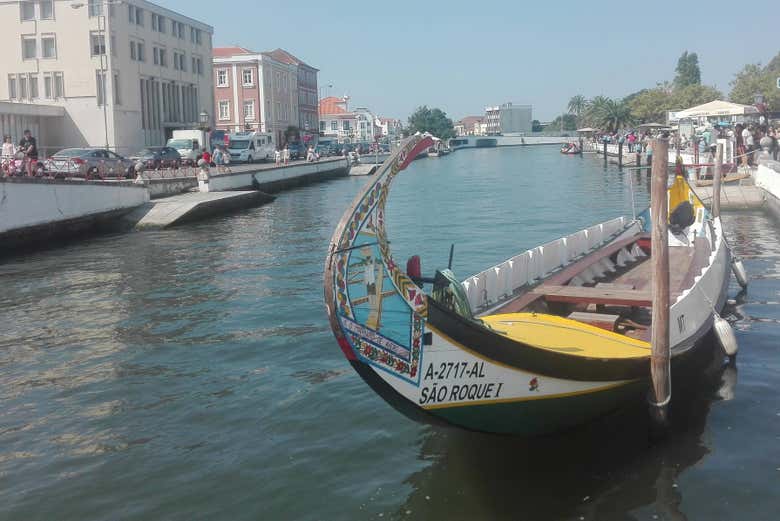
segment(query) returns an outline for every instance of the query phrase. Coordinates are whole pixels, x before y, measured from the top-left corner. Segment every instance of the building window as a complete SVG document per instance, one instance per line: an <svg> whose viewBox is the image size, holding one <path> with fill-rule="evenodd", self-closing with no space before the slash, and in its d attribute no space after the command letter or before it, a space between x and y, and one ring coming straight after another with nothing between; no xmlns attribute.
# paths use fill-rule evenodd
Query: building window
<svg viewBox="0 0 780 521"><path fill-rule="evenodd" d="M351 130L350 129L350 123L348 120L344 120L343 122L342 120L342 130L345 131Z"/></svg>
<svg viewBox="0 0 780 521"><path fill-rule="evenodd" d="M130 54L131 60L136 61L137 61L136 43L134 41L130 41Z"/></svg>
<svg viewBox="0 0 780 521"><path fill-rule="evenodd" d="M144 11L141 9L136 7L135 12L135 20L137 25L143 27L144 25Z"/></svg>
<svg viewBox="0 0 780 521"><path fill-rule="evenodd" d="M101 33L90 32L91 50L91 56L97 56L105 54L105 35Z"/></svg>
<svg viewBox="0 0 780 521"><path fill-rule="evenodd" d="M22 21L30 21L35 19L35 9L34 2L30 0L22 0L20 3L21 12L20 15Z"/></svg>
<svg viewBox="0 0 780 521"><path fill-rule="evenodd" d="M254 85L253 74L253 69L243 69L242 73L243 85L244 86L248 86L250 87Z"/></svg>
<svg viewBox="0 0 780 521"><path fill-rule="evenodd" d="M228 73L227 69L217 69L217 87L229 87L228 78Z"/></svg>
<svg viewBox="0 0 780 521"><path fill-rule="evenodd" d="M53 0L40 0L39 6L40 12L40 18L43 20L49 20L54 19L54 15Z"/></svg>
<svg viewBox="0 0 780 521"><path fill-rule="evenodd" d="M199 75L203 75L202 60L201 58L197 58L196 62L197 66L197 72Z"/></svg>
<svg viewBox="0 0 780 521"><path fill-rule="evenodd" d="M338 122L336 121L331 121L331 130L336 131L338 130Z"/></svg>
<svg viewBox="0 0 780 521"><path fill-rule="evenodd" d="M56 42L55 35L51 34L47 35L42 35L41 39L42 55L43 58L56 58Z"/></svg>
<svg viewBox="0 0 780 521"><path fill-rule="evenodd" d="M96 97L98 106L102 106L105 102L106 97L105 74L103 71L96 71Z"/></svg>
<svg viewBox="0 0 780 521"><path fill-rule="evenodd" d="M19 93L19 99L27 99L28 95L27 84L27 79L26 75L18 75Z"/></svg>
<svg viewBox="0 0 780 521"><path fill-rule="evenodd" d="M195 34L196 38L196 42L199 46L202 43L201 32L199 29L196 29Z"/></svg>
<svg viewBox="0 0 780 521"><path fill-rule="evenodd" d="M130 4L128 4L128 19L129 23L134 24L136 23L135 18L135 11L136 9L134 5Z"/></svg>
<svg viewBox="0 0 780 521"><path fill-rule="evenodd" d="M44 97L47 99L53 99L53 78L50 72L49 73L44 74Z"/></svg>
<svg viewBox="0 0 780 521"><path fill-rule="evenodd" d="M244 110L244 121L255 121L255 104L253 100L245 101L244 102L243 106Z"/></svg>
<svg viewBox="0 0 780 521"><path fill-rule="evenodd" d="M320 121L320 132L325 132L326 130L326 122L324 121Z"/></svg>
<svg viewBox="0 0 780 521"><path fill-rule="evenodd" d="M113 77L113 89L114 99L113 101L115 105L121 105L121 89L119 72L114 72Z"/></svg>
<svg viewBox="0 0 780 521"><path fill-rule="evenodd" d="M145 62L145 44L141 42L137 42L136 44L137 56L138 61L143 62Z"/></svg>
<svg viewBox="0 0 780 521"><path fill-rule="evenodd" d="M17 99L17 84L15 75L8 75L8 87L9 99Z"/></svg>
<svg viewBox="0 0 780 521"><path fill-rule="evenodd" d="M103 15L104 12L103 7L103 0L88 0L88 9L89 17L94 17Z"/></svg>
<svg viewBox="0 0 780 521"><path fill-rule="evenodd" d="M186 55L183 53L179 55L180 63L180 70L185 72L187 71L186 66Z"/></svg>
<svg viewBox="0 0 780 521"><path fill-rule="evenodd" d="M230 120L230 102L224 100L219 102L219 119L224 121L226 120Z"/></svg>
<svg viewBox="0 0 780 521"><path fill-rule="evenodd" d="M30 75L29 78L30 95L30 99L35 99L39 98L38 79L37 75Z"/></svg>
<svg viewBox="0 0 780 521"><path fill-rule="evenodd" d="M191 69L193 73L195 73L197 72L196 63L196 59L195 57L191 57Z"/></svg>
<svg viewBox="0 0 780 521"><path fill-rule="evenodd" d="M54 98L60 98L64 97L64 77L62 72L54 72Z"/></svg>
<svg viewBox="0 0 780 521"><path fill-rule="evenodd" d="M22 59L27 60L35 59L37 56L37 49L36 40L34 36L22 36Z"/></svg>

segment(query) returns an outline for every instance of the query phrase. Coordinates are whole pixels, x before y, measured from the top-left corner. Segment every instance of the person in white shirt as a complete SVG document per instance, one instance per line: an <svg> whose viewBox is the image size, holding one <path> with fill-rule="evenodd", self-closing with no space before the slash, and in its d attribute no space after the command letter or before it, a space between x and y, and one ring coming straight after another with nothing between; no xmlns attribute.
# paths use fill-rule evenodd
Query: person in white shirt
<svg viewBox="0 0 780 521"><path fill-rule="evenodd" d="M281 151L278 149L276 149L274 153L275 161L276 166L280 165L281 161Z"/></svg>
<svg viewBox="0 0 780 521"><path fill-rule="evenodd" d="M16 153L16 148L10 135L5 135L0 154L0 168L2 168L3 175L7 175L10 170L11 165L14 160L14 156Z"/></svg>
<svg viewBox="0 0 780 521"><path fill-rule="evenodd" d="M289 149L287 145L285 145L285 147L282 153L282 157L284 165L288 165L289 163L290 157L290 153Z"/></svg>
<svg viewBox="0 0 780 521"><path fill-rule="evenodd" d="M753 162L753 153L755 149L755 144L751 127L745 127L742 132L743 143L745 148L746 154L746 158L745 162L750 166Z"/></svg>

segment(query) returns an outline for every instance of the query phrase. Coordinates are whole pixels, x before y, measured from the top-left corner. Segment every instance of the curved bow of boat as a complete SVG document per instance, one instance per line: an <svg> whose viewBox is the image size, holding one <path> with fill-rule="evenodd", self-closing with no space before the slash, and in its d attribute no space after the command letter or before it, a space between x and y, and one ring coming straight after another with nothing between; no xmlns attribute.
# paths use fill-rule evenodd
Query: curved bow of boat
<svg viewBox="0 0 780 521"><path fill-rule="evenodd" d="M325 265L324 282L326 307L331 327L345 356L351 361L361 358L379 363L386 369L403 376L415 378L417 370L414 356L415 346L418 356L423 317L427 311L425 295L392 260L385 228L385 206L393 179L434 142L430 134L416 134L403 141L401 145L379 168L343 215L332 236ZM409 327L420 333L416 338L409 338ZM383 312L391 316L390 320L383 320Z"/></svg>

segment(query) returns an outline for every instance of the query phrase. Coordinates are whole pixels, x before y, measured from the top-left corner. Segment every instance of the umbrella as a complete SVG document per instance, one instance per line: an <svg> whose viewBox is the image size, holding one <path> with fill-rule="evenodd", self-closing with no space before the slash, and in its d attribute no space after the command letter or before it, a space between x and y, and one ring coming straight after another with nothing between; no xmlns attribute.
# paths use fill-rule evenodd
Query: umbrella
<svg viewBox="0 0 780 521"><path fill-rule="evenodd" d="M641 124L637 127L642 128L670 128L666 125L658 123L643 123L645 124Z"/></svg>
<svg viewBox="0 0 780 521"><path fill-rule="evenodd" d="M585 128L578 129L575 131L582 133L598 132L598 129L587 127Z"/></svg>

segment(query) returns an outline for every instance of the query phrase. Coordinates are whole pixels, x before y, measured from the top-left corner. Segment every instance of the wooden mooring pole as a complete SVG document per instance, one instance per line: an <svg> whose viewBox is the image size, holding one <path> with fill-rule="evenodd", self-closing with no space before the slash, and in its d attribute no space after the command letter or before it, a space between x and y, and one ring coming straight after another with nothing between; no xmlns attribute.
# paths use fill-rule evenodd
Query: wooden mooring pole
<svg viewBox="0 0 780 521"><path fill-rule="evenodd" d="M622 170L623 164L623 143L622 139L621 139L618 144L618 166L619 170Z"/></svg>
<svg viewBox="0 0 780 521"><path fill-rule="evenodd" d="M652 223L651 240L652 303L651 348L651 377L652 383L649 400L651 417L658 427L664 428L668 422L668 405L671 399L670 350L670 284L668 238L667 161L658 160L652 162L651 185L651 217ZM653 156L663 158L668 157L669 140L665 138L656 138L653 144Z"/></svg>
<svg viewBox="0 0 780 521"><path fill-rule="evenodd" d="M720 214L720 202L721 186L723 166L724 144L719 142L717 143L715 160L713 178L712 206L711 210L713 217L718 217Z"/></svg>
<svg viewBox="0 0 780 521"><path fill-rule="evenodd" d="M607 141L605 138L603 141L603 149L604 163L606 167L608 161L607 156Z"/></svg>

